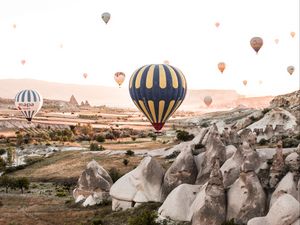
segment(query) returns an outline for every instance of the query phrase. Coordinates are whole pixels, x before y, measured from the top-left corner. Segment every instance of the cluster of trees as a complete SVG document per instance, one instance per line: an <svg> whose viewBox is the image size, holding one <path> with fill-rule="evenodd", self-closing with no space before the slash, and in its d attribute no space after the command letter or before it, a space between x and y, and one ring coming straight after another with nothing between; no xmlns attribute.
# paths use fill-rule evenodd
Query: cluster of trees
<svg viewBox="0 0 300 225"><path fill-rule="evenodd" d="M20 189L23 195L25 189L29 189L30 181L27 179L29 178L23 177L16 178L9 176L5 175L0 177L0 187L5 188L7 194L9 189L12 189L10 190Z"/></svg>

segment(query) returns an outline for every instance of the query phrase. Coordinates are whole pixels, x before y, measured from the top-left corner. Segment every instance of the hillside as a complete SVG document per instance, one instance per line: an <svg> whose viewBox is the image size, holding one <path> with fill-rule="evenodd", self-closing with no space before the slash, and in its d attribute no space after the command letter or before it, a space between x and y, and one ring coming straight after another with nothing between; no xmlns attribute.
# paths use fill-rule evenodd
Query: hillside
<svg viewBox="0 0 300 225"><path fill-rule="evenodd" d="M88 100L91 105L105 105L115 107L135 107L130 98L127 85L122 87L122 88L91 85L86 85L68 84L49 82L37 80L25 79L4 79L0 81L0 96L3 98L13 99L15 95L19 90L27 88L28 89L35 89L39 91L45 99L50 99L68 101L70 100L70 96L74 95L77 101L80 102ZM214 109L221 108L233 108L239 105L246 105L247 107L262 108L269 104L272 97L259 97L255 98L255 101L250 100L239 94L234 90L188 90L186 98L181 108L184 110L206 108L205 104L203 103L203 99L206 95L210 95L213 99L213 104L209 107Z"/></svg>

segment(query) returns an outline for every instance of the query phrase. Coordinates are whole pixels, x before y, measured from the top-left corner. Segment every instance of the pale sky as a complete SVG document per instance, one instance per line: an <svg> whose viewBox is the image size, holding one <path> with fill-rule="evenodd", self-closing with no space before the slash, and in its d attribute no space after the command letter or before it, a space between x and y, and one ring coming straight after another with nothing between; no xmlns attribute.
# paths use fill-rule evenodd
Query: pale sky
<svg viewBox="0 0 300 225"><path fill-rule="evenodd" d="M275 95L299 90L299 0L150 0L11 0L0 0L0 79L29 78L56 82L116 86L113 76L116 71L123 71L127 76L123 86L127 88L130 75L138 68L146 64L161 63L165 60L169 60L170 64L181 69L185 75L189 89L233 89L246 96ZM250 39L255 36L263 37L264 44L257 56L250 46ZM101 20L101 14L106 11L111 13L111 19L107 25ZM223 60L227 66L223 74L218 71L217 64ZM288 65L294 65L296 69L291 77L287 72ZM247 88L242 85L242 80L248 80ZM290 37L291 31L297 32L295 38ZM83 73L88 73L88 79L83 79ZM219 29L214 26L216 22L220 23ZM26 59L26 65L21 64L22 59ZM275 39L279 39L279 43L275 45ZM259 80L264 82L259 86ZM16 30L12 27L16 23Z"/></svg>

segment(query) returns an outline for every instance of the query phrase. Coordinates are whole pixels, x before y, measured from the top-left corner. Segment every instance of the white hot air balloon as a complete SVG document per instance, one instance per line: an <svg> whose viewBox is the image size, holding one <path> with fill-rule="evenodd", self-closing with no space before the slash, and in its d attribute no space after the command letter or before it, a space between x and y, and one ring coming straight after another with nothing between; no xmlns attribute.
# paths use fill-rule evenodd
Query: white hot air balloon
<svg viewBox="0 0 300 225"><path fill-rule="evenodd" d="M21 112L28 121L31 121L41 108L43 104L43 99L42 97L37 91L33 90L23 90L19 92L18 93L15 98L15 105L17 109Z"/></svg>

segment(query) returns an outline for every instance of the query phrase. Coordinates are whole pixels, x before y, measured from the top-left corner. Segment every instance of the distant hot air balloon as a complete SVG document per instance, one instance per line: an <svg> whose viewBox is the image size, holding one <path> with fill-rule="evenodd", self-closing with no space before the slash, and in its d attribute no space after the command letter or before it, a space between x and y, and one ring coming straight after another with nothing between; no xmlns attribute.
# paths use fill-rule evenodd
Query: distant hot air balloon
<svg viewBox="0 0 300 225"><path fill-rule="evenodd" d="M102 16L101 17L103 21L107 24L109 21L111 16L110 13L106 12L102 13Z"/></svg>
<svg viewBox="0 0 300 225"><path fill-rule="evenodd" d="M164 60L163 63L165 64L169 64L171 63L167 60Z"/></svg>
<svg viewBox="0 0 300 225"><path fill-rule="evenodd" d="M256 51L257 54L258 52L263 45L263 39L259 37L254 37L250 40L250 44L252 48Z"/></svg>
<svg viewBox="0 0 300 225"><path fill-rule="evenodd" d="M259 80L259 81L260 86L263 82L262 80Z"/></svg>
<svg viewBox="0 0 300 225"><path fill-rule="evenodd" d="M21 112L28 121L31 121L32 119L38 112L41 108L43 104L43 100L42 96L37 92L39 91L31 90L22 90L16 95L15 100L15 105L18 110L21 111Z"/></svg>
<svg viewBox="0 0 300 225"><path fill-rule="evenodd" d="M26 61L27 60L21 60L21 64L24 65L25 65Z"/></svg>
<svg viewBox="0 0 300 225"><path fill-rule="evenodd" d="M277 45L279 43L279 39L276 39L274 40Z"/></svg>
<svg viewBox="0 0 300 225"><path fill-rule="evenodd" d="M59 47L62 48L63 48L63 44L60 44Z"/></svg>
<svg viewBox="0 0 300 225"><path fill-rule="evenodd" d="M16 25L16 24L14 24L12 25L15 30L17 26Z"/></svg>
<svg viewBox="0 0 300 225"><path fill-rule="evenodd" d="M220 62L219 64L218 62L218 69L219 69L222 74L224 70L225 70L226 66L227 65L223 62Z"/></svg>
<svg viewBox="0 0 300 225"><path fill-rule="evenodd" d="M292 75L295 69L294 66L289 66L288 65L287 70L290 75Z"/></svg>
<svg viewBox="0 0 300 225"><path fill-rule="evenodd" d="M83 73L83 77L86 79L88 76L88 74L87 73Z"/></svg>
<svg viewBox="0 0 300 225"><path fill-rule="evenodd" d="M215 25L217 28L221 25L220 24L219 22L216 22Z"/></svg>
<svg viewBox="0 0 300 225"><path fill-rule="evenodd" d="M125 79L125 74L122 72L117 72L114 74L114 78L117 83L118 83L118 84L120 88Z"/></svg>
<svg viewBox="0 0 300 225"><path fill-rule="evenodd" d="M178 69L172 66L164 64L152 64L143 66L134 72L129 83L129 89L130 95L134 103L137 107L147 118L157 131L161 130L166 122L180 106L184 99L186 94L187 88L186 80L182 72Z"/></svg>
<svg viewBox="0 0 300 225"><path fill-rule="evenodd" d="M246 86L248 81L247 80L243 80L244 87L245 86Z"/></svg>
<svg viewBox="0 0 300 225"><path fill-rule="evenodd" d="M204 98L204 102L208 108L211 104L212 102L212 97L210 96L205 96Z"/></svg>
<svg viewBox="0 0 300 225"><path fill-rule="evenodd" d="M294 32L290 32L291 37L294 38L296 33Z"/></svg>

